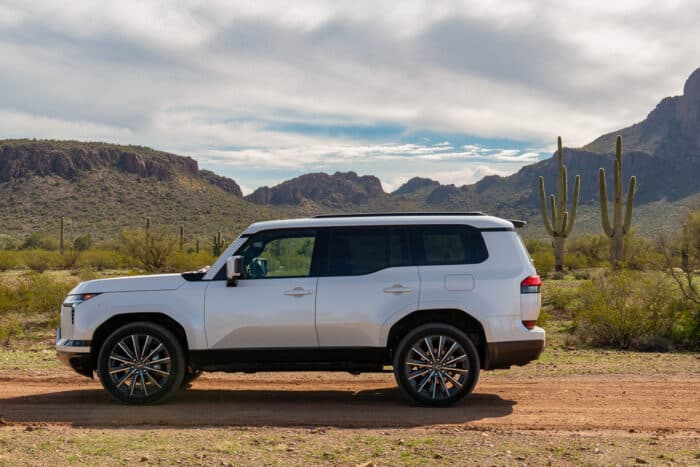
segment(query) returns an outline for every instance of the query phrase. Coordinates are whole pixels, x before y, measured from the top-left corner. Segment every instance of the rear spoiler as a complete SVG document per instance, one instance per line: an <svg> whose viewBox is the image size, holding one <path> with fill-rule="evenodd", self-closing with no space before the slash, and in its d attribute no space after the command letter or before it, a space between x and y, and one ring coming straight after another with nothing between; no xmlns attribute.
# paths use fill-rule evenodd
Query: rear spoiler
<svg viewBox="0 0 700 467"><path fill-rule="evenodd" d="M527 221L519 220L510 220L510 221L514 226L517 229L521 228L527 225Z"/></svg>

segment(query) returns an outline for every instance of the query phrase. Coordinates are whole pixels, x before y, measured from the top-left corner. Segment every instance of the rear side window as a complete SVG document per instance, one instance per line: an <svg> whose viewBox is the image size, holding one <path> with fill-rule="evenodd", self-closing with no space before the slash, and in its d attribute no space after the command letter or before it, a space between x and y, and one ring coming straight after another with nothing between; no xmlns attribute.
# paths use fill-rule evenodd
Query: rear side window
<svg viewBox="0 0 700 467"><path fill-rule="evenodd" d="M478 229L468 226L443 225L413 227L413 245L415 261L419 265L475 264L485 261L488 257L488 252L481 233Z"/></svg>
<svg viewBox="0 0 700 467"><path fill-rule="evenodd" d="M376 228L364 228L332 229L330 233L330 240L328 262L328 275L335 276L368 274L388 267L390 255L390 229L382 227Z"/></svg>

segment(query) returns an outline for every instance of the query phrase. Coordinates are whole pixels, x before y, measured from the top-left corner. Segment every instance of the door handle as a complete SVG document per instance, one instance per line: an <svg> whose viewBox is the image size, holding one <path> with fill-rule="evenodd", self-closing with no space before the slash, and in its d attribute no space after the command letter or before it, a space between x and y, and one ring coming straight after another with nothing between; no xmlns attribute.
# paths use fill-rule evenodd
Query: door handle
<svg viewBox="0 0 700 467"><path fill-rule="evenodd" d="M383 290L385 293L400 294L413 292L411 288L405 287L400 284L395 284L390 287L384 288Z"/></svg>
<svg viewBox="0 0 700 467"><path fill-rule="evenodd" d="M303 296L312 294L312 290L305 289L302 287L295 287L294 289L288 290L284 292L285 295L292 296Z"/></svg>

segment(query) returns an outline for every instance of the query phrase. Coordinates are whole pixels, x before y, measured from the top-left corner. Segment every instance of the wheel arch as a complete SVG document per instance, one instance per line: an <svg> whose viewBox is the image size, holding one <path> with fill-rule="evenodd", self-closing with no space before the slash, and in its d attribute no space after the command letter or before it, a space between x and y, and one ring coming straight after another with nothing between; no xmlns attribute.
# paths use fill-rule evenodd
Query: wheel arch
<svg viewBox="0 0 700 467"><path fill-rule="evenodd" d="M97 327L93 335L91 346L91 352L93 363L93 367L96 367L97 358L103 343L108 337L113 332L120 327L135 322L148 322L158 324L171 331L179 341L181 345L187 361L189 361L189 345L184 327L174 319L166 314L157 312L147 313L134 312L115 315L111 317Z"/></svg>
<svg viewBox="0 0 700 467"><path fill-rule="evenodd" d="M392 356L395 349L406 334L420 325L432 323L441 323L453 325L467 334L474 344L478 352L482 369L488 367L488 348L485 331L481 322L465 311L458 309L447 308L441 309L417 310L407 315L392 325L387 335L387 340L386 344Z"/></svg>

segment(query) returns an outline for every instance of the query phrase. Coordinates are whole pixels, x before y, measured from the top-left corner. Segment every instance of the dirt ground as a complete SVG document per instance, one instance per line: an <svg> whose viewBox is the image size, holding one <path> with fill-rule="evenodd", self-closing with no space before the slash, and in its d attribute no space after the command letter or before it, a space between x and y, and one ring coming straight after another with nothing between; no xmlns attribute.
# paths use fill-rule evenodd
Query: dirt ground
<svg viewBox="0 0 700 467"><path fill-rule="evenodd" d="M326 464L423 465L530 465L629 464L700 465L700 355L688 353L657 354L549 348L540 360L524 367L483 373L472 397L451 408L438 409L415 406L402 397L391 374L304 373L206 374L164 404L144 407L125 406L110 400L97 381L84 378L61 366L50 347L32 350L0 352L0 465L74 465L167 464L190 465L322 465Z"/></svg>
<svg viewBox="0 0 700 467"><path fill-rule="evenodd" d="M700 431L700 378L667 377L656 381L628 376L624 378L613 375L572 376L560 378L505 379L484 377L469 399L450 409L436 409L414 406L402 398L390 374L352 376L341 373L269 373L250 375L205 375L165 404L145 407L129 407L110 401L97 382L76 376L46 377L0 377L0 414L6 423L65 424L76 426L127 426L150 425L182 427L203 426L328 426L350 428L426 427L440 425L512 429L569 430Z"/></svg>

